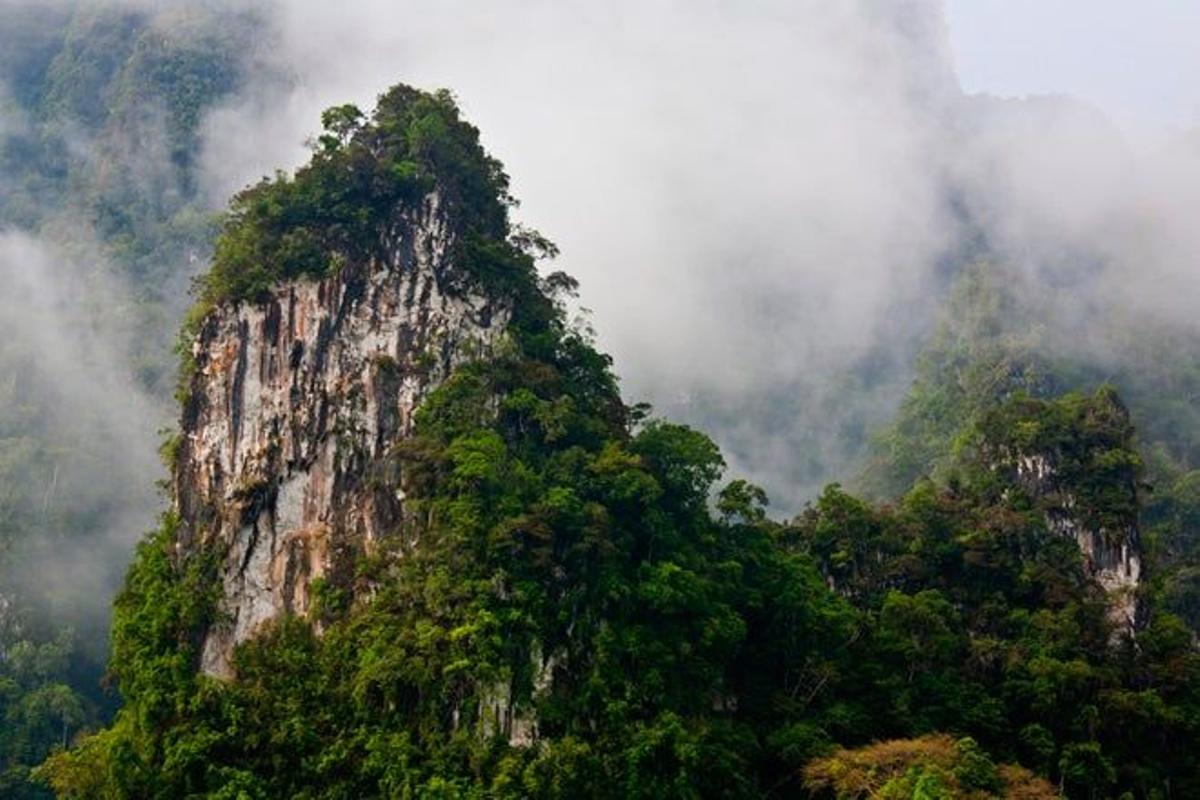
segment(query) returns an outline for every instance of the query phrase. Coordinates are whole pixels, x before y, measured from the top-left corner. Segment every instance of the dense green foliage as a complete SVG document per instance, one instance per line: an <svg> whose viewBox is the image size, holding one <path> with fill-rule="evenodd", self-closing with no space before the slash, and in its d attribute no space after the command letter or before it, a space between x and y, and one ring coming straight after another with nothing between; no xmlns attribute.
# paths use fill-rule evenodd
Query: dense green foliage
<svg viewBox="0 0 1200 800"><path fill-rule="evenodd" d="M389 234L401 216L419 214L434 192L463 249L456 260L461 275L492 289L509 278L509 254L502 244L508 235L508 180L499 163L482 151L477 129L462 120L449 93L429 94L399 86L382 96L370 121L354 106L333 107L322 117L326 132L316 141L313 160L293 176L278 175L236 196L216 249L212 269L203 279L203 299L210 302L256 298L284 279L331 274L345 264L388 258Z"/></svg>
<svg viewBox="0 0 1200 800"><path fill-rule="evenodd" d="M1189 750L1197 734L1197 659L1187 627L1177 618L1155 607L1135 646L1113 642L1105 595L1088 578L1076 543L1049 532L1041 503L985 464L967 464L947 488L923 481L893 506L875 508L832 488L797 522L799 539L806 542L824 572L875 619L873 726L877 735L906 737L944 730L971 736L997 759L1017 762L1064 783L1070 796L1106 796L1118 786L1139 796L1190 796L1198 779ZM1014 436L1050 437L1067 452L1087 442L1091 450L1074 450L1080 457L1117 465L1105 483L1086 472L1082 483L1065 485L1095 506L1080 500L1081 513L1107 519L1125 513L1130 491L1128 417L1114 412L1110 393L1088 398L1072 396L1050 403L1018 398L985 416L980 428L1002 434L992 447L1008 445Z"/></svg>
<svg viewBox="0 0 1200 800"><path fill-rule="evenodd" d="M1144 494L1142 534L1152 589L1164 606L1182 617L1193 629L1200 630L1200 539L1196 534L1200 516L1200 407L1189 399L1197 396L1200 374L1191 333L1177 328L1116 317L1106 320L1102 345L1097 351L1064 348L1074 332L1049 329L1054 318L1053 293L1031 288L1009 270L982 262L962 272L953 287L939 326L919 360L916 379L892 426L877 438L873 459L860 483L867 493L878 498L894 497L924 475L943 482L955 471L982 418L1012 397L1050 398L1068 392L1109 386L1117 388L1138 430L1138 447L1149 491ZM1077 464L1076 477L1097 465Z"/></svg>
<svg viewBox="0 0 1200 800"><path fill-rule="evenodd" d="M574 284L561 274L538 280L533 260L554 246L511 223L508 178L447 94L396 87L368 117L352 105L330 109L308 166L245 190L220 225L200 192L197 163L206 112L243 85L260 26L254 16L189 2L138 9L99 3L43 3L13 15L0 30L0 230L23 230L90 264L85 277L128 287L118 303L92 302L77 337L116 327L132 346L122 355L142 386L163 397L170 388L169 334L192 262L203 262L221 233L193 320L221 302L253 302L279 281L335 275L343 265L390 261L391 226L437 209L454 228L456 289L501 296L517 310L506 343L492 358L463 366L422 408L417 436L394 451L409 513L348 582L317 584L311 617L286 619L236 652L236 680L220 683L197 674L199 635L218 618L217 552L177 552L178 520L171 516L140 546L115 609L110 676L126 704L117 716L99 684L100 631L64 625L57 590L30 578L29 542L76 549L118 521L130 497L95 478L119 472L120 447L90 404L66 402L38 371L39 356L16 335L0 335L0 797L45 797L51 784L65 797L736 797L826 795L844 797L1051 796L1045 778L1074 798L1199 796L1200 668L1194 642L1200 619L1200 383L1192 335L1106 319L1108 361L1062 349L1063 332L1046 330L1053 314L1017 291L1007 270L981 263L960 274L895 425L881 436L865 485L879 506L833 487L787 524L768 519L764 492L740 480L718 490L723 458L706 436L623 404L607 359L566 323L556 295ZM1058 481L1087 525L1117 531L1141 519L1149 573L1136 645L1114 635L1102 591L1089 579L1078 547L1046 529L1054 499L1028 494L998 453L1054 453ZM761 399L752 413L781 420L796 413L786 386ZM56 748L60 753L30 782L30 770Z"/></svg>
<svg viewBox="0 0 1200 800"><path fill-rule="evenodd" d="M437 793L559 796L569 791L625 797L695 794L705 784L750 797L758 790L754 764L765 756L793 765L820 740L809 728L775 730L774 684L749 664L804 680L824 670L820 651L834 653L853 636L851 610L830 594L807 562L776 550L751 488L737 485L722 502L730 524L712 520L706 501L723 464L713 443L694 431L662 423L641 424L618 396L608 360L566 324L552 292L572 285L558 275L539 282L522 247L540 238L508 227L497 166L481 159L487 184L440 174L437 185L474 187L494 203L441 191L443 201L501 214L491 221L482 213L461 233L493 256L491 273L468 273L466 287L515 295L518 304L508 343L494 358L462 368L423 405L416 436L396 451L411 512L380 553L360 566L360 579L374 586L370 601L346 604L354 587L322 586L315 616L325 627L316 639L307 620L289 620L236 654L237 682L221 685L194 674L196 632L212 618L203 581L205 556L174 564L170 524L143 546L117 607L112 668L127 702L113 727L46 769L60 790L81 796L292 796L351 797ZM415 108L442 116L454 110L445 95L427 96L402 87L385 95L372 121L355 134L364 142ZM504 737L535 718L544 749L505 747ZM317 166L358 146L341 138L315 155ZM229 226L217 252L244 235L242 220ZM740 711L713 715L736 696Z"/></svg>
<svg viewBox="0 0 1200 800"><path fill-rule="evenodd" d="M1112 387L1102 387L1092 397L1071 393L1050 402L1019 395L985 414L978 426L979 447L991 462L1001 462L1001 453L1044 454L1053 464L1055 486L1067 487L1081 523L1086 529L1119 532L1137 525L1138 514L1138 490L1143 470L1142 460L1133 446L1134 431L1126 408ZM1063 501L1052 492L1041 503ZM1010 466L1007 481L1016 482L1015 468Z"/></svg>
<svg viewBox="0 0 1200 800"><path fill-rule="evenodd" d="M866 490L884 499L901 494L923 475L943 479L955 463L965 444L959 437L973 433L975 424L985 412L1017 393L1048 397L1065 390L1040 338L1042 330L1029 310L1001 286L1003 276L988 264L978 264L963 273L953 287L936 331L918 358L915 379L891 427L877 436L875 456L863 481Z"/></svg>
<svg viewBox="0 0 1200 800"><path fill-rule="evenodd" d="M9 615L10 609L0 608L0 634L6 643L0 668L0 751L5 758L0 777L0 797L13 798L36 796L40 792L29 780L29 771L44 758L51 745L65 746L82 726L98 718L94 701L78 692L78 673L72 670L73 646L71 630L59 630L54 640L45 631L29 631L23 623Z"/></svg>
<svg viewBox="0 0 1200 800"><path fill-rule="evenodd" d="M1193 751L1200 742L1200 662L1188 627L1153 595L1135 645L1112 626L1104 591L1090 578L1077 544L1048 530L1044 498L1030 494L1000 456L1010 452L1054 453L1061 487L1079 500L1081 519L1104 527L1137 519L1142 466L1127 413L1111 390L1050 400L1030 397L1026 369L984 370L980 354L963 356L967 390L927 387L943 408L913 400L902 417L937 435L940 482L920 478L893 504L877 507L833 487L786 525L768 519L764 492L741 480L717 490L723 457L707 437L623 404L607 359L567 322L558 294L574 285L561 275L538 279L530 246L541 238L511 228L505 179L447 97L399 87L385 95L371 120L349 107L332 110L310 167L252 189L237 200L206 287L208 303L251 299L273 280L323 275L340 260L386 258L377 226L421 208L433 191L462 212L463 289L501 294L517 308L505 342L487 358L463 365L425 401L415 435L394 449L406 515L349 578L312 587L317 600L308 618L283 618L234 653L234 679L222 682L197 673L198 641L217 614L219 551L179 551L174 517L142 544L116 608L111 669L125 702L113 725L50 760L39 773L63 798L661 797L862 796L1050 796L1047 779L1073 797L1188 797L1200 791Z"/></svg>
<svg viewBox="0 0 1200 800"><path fill-rule="evenodd" d="M972 736L992 758L1021 764L1063 783L1072 797L1104 796L1118 786L1142 796L1187 796L1194 790L1199 664L1188 631L1171 615L1157 612L1134 648L1113 645L1103 594L1087 579L1075 544L1049 534L1038 508L991 478L950 490L921 483L895 507L876 509L833 488L792 525L767 522L757 490L737 481L720 493L715 519L705 502L721 462L712 444L696 432L659 422L630 427L603 360L562 327L542 332L559 345L541 361L520 348L461 370L423 408L419 436L398 452L416 506L385 552L363 564L358 578L378 587L373 599L347 606L332 587L315 615L326 627L315 637L309 620L291 619L237 652L235 682L221 684L194 674L194 633L209 620L203 560L173 564L170 525L143 546L118 607L113 666L128 701L115 726L47 770L67 796L367 797L372 796L759 796L769 789L798 792L801 767L831 746L946 731ZM1103 421L1111 397L1033 405L1021 400L997 413L1021 431L1077 417ZM1084 437L1127 446L1127 420L1117 416ZM508 744L509 720L537 720L537 745Z"/></svg>

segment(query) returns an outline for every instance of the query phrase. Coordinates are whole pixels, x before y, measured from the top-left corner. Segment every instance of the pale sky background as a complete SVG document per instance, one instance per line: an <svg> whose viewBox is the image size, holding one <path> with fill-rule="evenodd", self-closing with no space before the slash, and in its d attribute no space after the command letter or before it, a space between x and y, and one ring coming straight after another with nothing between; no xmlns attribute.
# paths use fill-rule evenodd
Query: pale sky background
<svg viewBox="0 0 1200 800"><path fill-rule="evenodd" d="M1028 94L1071 94L1102 107L1122 127L1155 126L1189 127L1200 124L1200 0L945 0L953 50L964 91L1020 96Z"/></svg>
<svg viewBox="0 0 1200 800"><path fill-rule="evenodd" d="M751 2L532 0L500 5L470 0L287 1L280 3L280 66L304 78L288 103L234 105L211 117L205 173L216 198L307 154L300 145L323 107L352 99L366 109L376 94L399 78L422 87L450 86L512 176L521 221L549 234L563 249L558 267L580 278L582 304L593 310L601 348L612 354L626 394L715 434L737 472L766 485L781 504L806 498L829 477L853 474L847 451L891 416L908 383L909 351L937 317L939 259L959 245L955 218L943 201L950 179L990 230L994 246L1031 273L1067 253L1113 267L1088 302L1152 292L1143 302L1157 318L1195 317L1192 300L1200 289L1200 230L1193 221L1200 198L1200 159L1179 153L1179 129L1200 123L1200 0L755 0ZM1100 112L1066 101L960 103L946 67L952 57L963 91L1005 97L1072 95ZM867 387L854 369L883 362ZM951 104L940 111L927 101L935 96Z"/></svg>
<svg viewBox="0 0 1200 800"><path fill-rule="evenodd" d="M271 13L280 30L264 60L266 80L209 116L200 164L214 207L246 184L303 160L321 108L352 100L369 109L376 94L400 79L423 88L450 87L512 177L521 221L545 232L563 248L557 267L578 277L603 350L612 354L628 400L649 400L667 417L696 424L716 437L737 473L768 486L779 510L794 509L831 478L852 478L865 437L889 420L908 385L913 352L936 320L947 254L957 253L961 208L988 227L990 244L1010 263L1032 274L1064 257L1106 266L1055 319L1089 321L1116 299L1152 319L1195 321L1194 298L1200 295L1200 157L1180 129L1200 125L1200 0L651 0L525 0L507 5L476 0L279 0ZM1005 97L1073 95L1104 113L1059 100L961 103L946 63L952 56L963 91ZM1073 340L1097 350L1105 347L1081 321ZM34 7L53 0L0 0L0 6ZM279 74L296 77L293 89L281 92ZM157 7L168 0L108 0ZM956 205L944 202L952 182Z"/></svg>

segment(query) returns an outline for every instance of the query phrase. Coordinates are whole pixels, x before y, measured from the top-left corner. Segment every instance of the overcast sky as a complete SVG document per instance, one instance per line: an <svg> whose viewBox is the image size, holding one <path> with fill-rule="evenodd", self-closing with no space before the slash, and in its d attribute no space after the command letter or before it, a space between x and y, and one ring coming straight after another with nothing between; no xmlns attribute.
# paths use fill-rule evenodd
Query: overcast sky
<svg viewBox="0 0 1200 800"><path fill-rule="evenodd" d="M211 117L204 172L217 199L281 165L299 164L320 108L350 99L364 105L398 78L421 87L451 86L490 149L505 162L523 204L518 218L549 234L563 249L558 266L581 279L582 297L629 396L712 432L740 471L771 486L777 497L803 498L827 479L852 470L839 449L890 417L907 383L910 345L932 327L939 295L937 264L959 246L955 212L945 201L949 181L1004 259L1032 272L1066 254L1112 267L1089 287L1127 303L1140 291L1157 318L1192 312L1200 231L1193 223L1200 159L1168 150L1179 128L1200 120L1200 0L755 0L751 2L532 0L501 6L470 0L279 1L276 17L283 33L268 55L301 79L288 101L236 103ZM1029 103L962 102L959 86L968 93L1005 97L1058 95ZM857 386L863 364L871 367L872 387ZM1130 152L1106 115L1137 145Z"/></svg>
<svg viewBox="0 0 1200 800"><path fill-rule="evenodd" d="M965 91L1015 95L1057 93L1074 95L1100 105L1124 127L1148 125L1192 126L1200 124L1200 0L946 0L950 36L960 79Z"/></svg>
<svg viewBox="0 0 1200 800"><path fill-rule="evenodd" d="M303 161L322 107L353 100L368 109L376 94L400 80L425 88L450 87L512 177L521 220L547 233L563 248L558 267L580 278L582 295L630 400L651 400L664 415L703 426L726 450L737 472L769 485L782 507L795 506L830 478L853 475L855 448L892 414L908 384L912 351L933 326L944 285L943 261L961 256L960 213L987 229L993 257L1030 272L1067 261L1102 265L1073 311L1089 320L1117 298L1154 318L1194 322L1200 259L1200 159L1196 145L1175 132L1200 120L1200 0L619 0L528 0L504 5L474 0L275 0L268 15L279 30L258 58L276 69L206 119L201 171L215 208L246 183ZM1105 115L1125 130L1151 147L1128 148ZM1059 95L1025 103L996 98ZM962 101L961 89L993 96ZM168 0L109 0L158 6Z"/></svg>

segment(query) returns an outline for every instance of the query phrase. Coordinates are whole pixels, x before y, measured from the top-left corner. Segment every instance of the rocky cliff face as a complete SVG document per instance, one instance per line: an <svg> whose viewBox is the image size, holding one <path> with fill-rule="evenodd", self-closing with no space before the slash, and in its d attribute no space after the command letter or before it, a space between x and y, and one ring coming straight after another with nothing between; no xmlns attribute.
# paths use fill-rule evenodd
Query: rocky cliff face
<svg viewBox="0 0 1200 800"><path fill-rule="evenodd" d="M987 413L980 422L982 465L1000 477L1005 496L1040 513L1049 532L1073 542L1079 549L1085 574L1107 594L1108 610L1116 638L1132 635L1144 620L1139 596L1144 575L1139 522L1142 464L1129 411L1111 387L1102 387L1090 396L1074 393L1047 400L1019 395Z"/></svg>
<svg viewBox="0 0 1200 800"><path fill-rule="evenodd" d="M1068 484L1061 480L1054 453L1017 454L1012 461L1019 485L1040 502L1050 531L1076 542L1084 559L1086 571L1109 594L1109 617L1119 632L1132 632L1139 623L1139 607L1138 594L1143 568L1137 515L1128 515L1115 527L1103 527L1089 524L1081 512L1076 494ZM1132 494L1136 494L1136 486L1131 483L1126 489Z"/></svg>
<svg viewBox="0 0 1200 800"><path fill-rule="evenodd" d="M404 504L390 448L411 432L414 411L425 394L449 373L456 362L489 347L506 326L507 310L457 287L450 262L454 235L435 195L416 213L406 214L393 228L388 257L377 263L347 265L337 276L318 281L296 281L277 287L264 302L220 306L205 320L193 351L195 365L184 410L181 445L174 472L175 503L182 525L179 547L215 549L222 562L221 620L206 633L201 668L209 674L228 675L233 646L253 635L263 624L287 612L303 614L312 608L314 580L354 591L353 566L396 522Z"/></svg>

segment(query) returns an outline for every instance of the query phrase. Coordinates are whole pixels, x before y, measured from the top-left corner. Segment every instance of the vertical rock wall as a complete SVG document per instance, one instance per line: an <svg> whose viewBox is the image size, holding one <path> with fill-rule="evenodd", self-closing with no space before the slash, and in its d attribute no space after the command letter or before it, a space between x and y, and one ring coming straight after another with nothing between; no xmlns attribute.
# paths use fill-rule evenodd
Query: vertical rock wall
<svg viewBox="0 0 1200 800"><path fill-rule="evenodd" d="M196 369L190 383L174 480L175 503L182 522L180 548L211 547L223 558L221 620L206 633L201 665L206 674L229 675L233 646L253 635L264 623L286 612L305 613L311 608L313 580L320 578L336 586L352 588L353 565L398 520L402 499L390 447L411 433L414 411L428 391L448 375L455 363L489 347L504 329L509 313L487 299L456 290L450 258L453 236L435 196L430 198L421 213L400 220L385 263L348 265L337 277L280 285L265 302L221 306L208 317L194 346Z"/></svg>
<svg viewBox="0 0 1200 800"><path fill-rule="evenodd" d="M1087 572L1108 593L1110 618L1118 631L1132 632L1139 624L1139 603L1137 594L1142 576L1142 563L1139 528L1136 517L1125 519L1117 529L1106 529L1088 525L1080 511L1076 494L1060 479L1053 454L1022 454L1015 457L1014 464L1018 483L1032 496L1039 500L1045 514L1047 526L1053 533L1076 542L1083 556ZM1136 486L1131 485L1126 488L1132 494L1136 493Z"/></svg>

